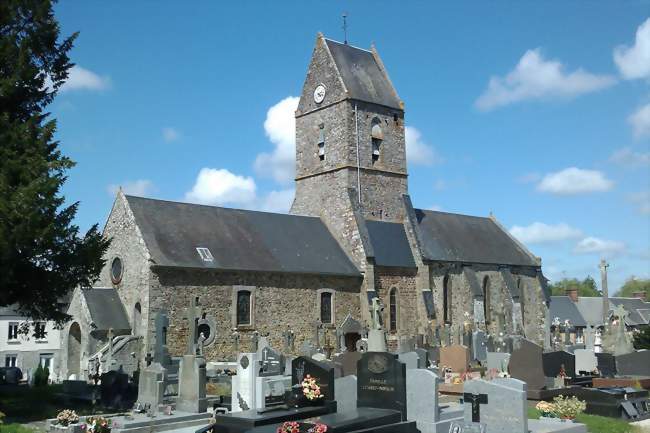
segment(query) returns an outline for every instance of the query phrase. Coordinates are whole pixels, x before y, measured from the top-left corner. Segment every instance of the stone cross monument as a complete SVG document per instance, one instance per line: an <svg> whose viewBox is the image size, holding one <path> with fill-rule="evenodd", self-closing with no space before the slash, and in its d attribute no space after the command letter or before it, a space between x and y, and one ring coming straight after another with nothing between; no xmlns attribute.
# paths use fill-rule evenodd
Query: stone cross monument
<svg viewBox="0 0 650 433"><path fill-rule="evenodd" d="M603 311L603 324L607 327L608 324L609 312L608 283L607 280L607 269L609 266L605 259L601 259L600 266L599 266L601 273L601 287L602 291Z"/></svg>
<svg viewBox="0 0 650 433"><path fill-rule="evenodd" d="M187 316L189 323L189 330L187 350L180 362L179 375L179 383L177 405L177 410L182 412L197 413L201 413L206 412L207 408L206 391L206 363L203 356L197 356L196 351L196 320L199 316L200 312L195 300L193 297L187 312Z"/></svg>

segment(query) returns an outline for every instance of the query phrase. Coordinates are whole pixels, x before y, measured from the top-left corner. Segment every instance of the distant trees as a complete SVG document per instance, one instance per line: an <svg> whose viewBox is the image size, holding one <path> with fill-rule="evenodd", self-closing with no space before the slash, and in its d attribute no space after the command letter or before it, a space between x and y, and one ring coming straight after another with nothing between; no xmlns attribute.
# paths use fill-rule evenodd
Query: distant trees
<svg viewBox="0 0 650 433"><path fill-rule="evenodd" d="M645 279L630 277L621 288L616 296L625 297L632 297L633 293L638 292L645 292L646 300L650 303L650 279Z"/></svg>
<svg viewBox="0 0 650 433"><path fill-rule="evenodd" d="M78 286L90 286L97 277L104 263L102 257L109 244L100 234L96 224L83 236L73 222L78 206L77 202L66 206L61 189L67 178L66 171L74 166L74 162L60 152L58 143L55 139L56 121L45 111L66 79L72 64L67 54L72 47L77 34L59 41L59 26L54 16L51 0L1 0L0 5L0 306L17 305L19 313L35 320L54 320L61 323L69 318L59 309L59 299Z"/></svg>
<svg viewBox="0 0 650 433"><path fill-rule="evenodd" d="M549 287L553 296L557 296L566 295L566 290L578 288L578 296L602 296L602 293L597 288L596 281L591 276L587 276L584 280L581 281L575 278L565 278L555 283L551 283Z"/></svg>

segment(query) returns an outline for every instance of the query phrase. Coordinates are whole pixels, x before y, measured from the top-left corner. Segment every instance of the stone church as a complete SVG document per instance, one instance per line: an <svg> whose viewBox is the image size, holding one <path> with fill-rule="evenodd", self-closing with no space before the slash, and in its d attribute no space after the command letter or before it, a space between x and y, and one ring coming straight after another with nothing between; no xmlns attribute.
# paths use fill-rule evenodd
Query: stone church
<svg viewBox="0 0 650 433"><path fill-rule="evenodd" d="M68 307L75 320L66 326L63 351L68 374L85 374L84 363L113 335L123 335L126 341L137 342L140 360L155 346L155 313L163 311L168 315L167 344L172 355L181 355L187 344L189 328L185 311L194 299L203 311L197 328L206 334L204 353L209 361L233 356L233 332L240 338L240 350L247 350L254 334L267 335L273 347L282 347L282 334L289 329L294 332L296 352L304 341L311 340L317 320L332 333L348 316L368 324L371 300L378 296L385 307L382 313L390 347L395 348L400 337L427 335L431 325L446 327L453 335L469 324L477 328L523 334L540 344L544 338L549 300L540 260L509 234L494 217L477 217L414 208L409 196L406 153L404 103L399 97L375 48L367 50L330 40L318 34L296 113L296 195L289 214L277 214L166 201L118 194L103 231L112 241L97 288L76 290Z"/></svg>

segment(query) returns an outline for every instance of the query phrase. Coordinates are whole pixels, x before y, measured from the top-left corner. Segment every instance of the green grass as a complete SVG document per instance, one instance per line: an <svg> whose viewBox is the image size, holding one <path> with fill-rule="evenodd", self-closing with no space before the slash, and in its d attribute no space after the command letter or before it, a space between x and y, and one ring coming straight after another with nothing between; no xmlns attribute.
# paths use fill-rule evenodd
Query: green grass
<svg viewBox="0 0 650 433"><path fill-rule="evenodd" d="M63 398L59 395L62 391L62 385L51 385L46 387L10 386L0 386L0 412L3 412L7 417L3 420L7 423L24 423L44 420L50 418L55 418L58 413L64 409L73 409L80 415L88 415L107 412L100 406L93 406L92 404L84 402L73 402L67 405L63 400ZM4 433L5 429L1 429L0 433ZM10 429L6 431L13 433Z"/></svg>
<svg viewBox="0 0 650 433"><path fill-rule="evenodd" d="M589 433L636 433L640 431L623 420L612 418L586 414L582 413L576 419L575 421L586 425ZM539 412L535 409L529 406L528 411L528 418L539 419Z"/></svg>
<svg viewBox="0 0 650 433"><path fill-rule="evenodd" d="M20 424L0 424L0 433L33 433L33 430Z"/></svg>

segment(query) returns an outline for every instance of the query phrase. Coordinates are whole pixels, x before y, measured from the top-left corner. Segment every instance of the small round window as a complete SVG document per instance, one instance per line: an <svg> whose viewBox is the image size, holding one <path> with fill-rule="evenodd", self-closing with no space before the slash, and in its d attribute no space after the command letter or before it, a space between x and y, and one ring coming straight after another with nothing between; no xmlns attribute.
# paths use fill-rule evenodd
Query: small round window
<svg viewBox="0 0 650 433"><path fill-rule="evenodd" d="M121 281L123 273L123 267L121 259L119 257L115 257L112 262L111 265L111 279L114 285L115 284L119 284Z"/></svg>

